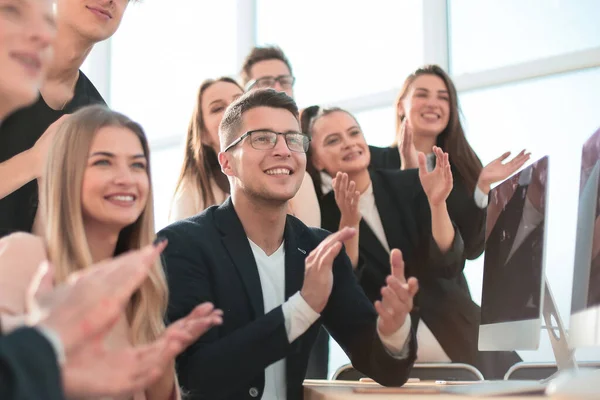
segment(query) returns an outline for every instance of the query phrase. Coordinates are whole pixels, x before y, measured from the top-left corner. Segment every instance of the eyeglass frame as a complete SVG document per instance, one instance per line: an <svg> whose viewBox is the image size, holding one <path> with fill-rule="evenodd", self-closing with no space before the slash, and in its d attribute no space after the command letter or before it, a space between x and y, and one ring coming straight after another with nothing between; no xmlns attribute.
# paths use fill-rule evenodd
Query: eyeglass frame
<svg viewBox="0 0 600 400"><path fill-rule="evenodd" d="M259 129L251 130L246 132L227 146L222 152L226 152L235 146L240 143L247 137L251 137L252 133L259 132L268 132L276 134L277 136L281 135L284 137L284 141L288 149L293 152L302 154L306 154L308 151L310 146L311 138L305 134L301 132L278 132L268 129ZM306 138L306 150L301 152L293 150L290 148L286 138L290 134L300 135ZM277 140L273 143L273 147L266 149L257 149L250 143L253 148L257 150L270 150L274 148L277 144Z"/></svg>
<svg viewBox="0 0 600 400"><path fill-rule="evenodd" d="M281 81L281 79L286 78L291 78L292 81L290 87L293 87L295 83L296 78L292 75L284 75L272 76L268 75L270 76L265 76L255 79L252 80L247 83L245 89L247 91L251 90L259 81L263 80L270 79L274 80L274 82L278 82L283 89L284 86ZM269 86L267 87L271 87L273 86Z"/></svg>

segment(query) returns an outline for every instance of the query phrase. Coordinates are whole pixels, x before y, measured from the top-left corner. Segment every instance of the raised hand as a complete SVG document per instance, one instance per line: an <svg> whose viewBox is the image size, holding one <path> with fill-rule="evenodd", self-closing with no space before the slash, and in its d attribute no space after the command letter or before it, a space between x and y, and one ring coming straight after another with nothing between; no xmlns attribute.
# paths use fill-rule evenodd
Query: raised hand
<svg viewBox="0 0 600 400"><path fill-rule="evenodd" d="M140 250L130 252L110 260L102 262L73 275L69 280L38 300L28 299L31 323L41 325L57 333L60 338L67 354L75 350L87 340L108 331L122 314L133 293L144 281L160 254L166 246L166 240L154 246L149 245ZM30 296L38 292L38 286L43 283L44 270L36 278L29 292Z"/></svg>
<svg viewBox="0 0 600 400"><path fill-rule="evenodd" d="M160 339L150 344L111 350L105 349L101 336L92 341L88 342L67 357L67 361L62 367L63 387L68 398L113 397L131 395L148 387L154 383L173 366L172 361L183 349L177 340Z"/></svg>
<svg viewBox="0 0 600 400"><path fill-rule="evenodd" d="M490 190L491 185L495 183L506 179L522 167L530 158L531 153L526 152L524 149L509 162L503 163L510 156L511 152L506 152L483 168L478 179L477 185L484 194L488 194Z"/></svg>
<svg viewBox="0 0 600 400"><path fill-rule="evenodd" d="M390 336L401 328L413 307L413 299L418 291L418 282L416 278L412 277L406 280L404 273L404 263L401 252L397 249L393 249L390 254L391 275L386 278L386 285L381 289L382 299L375 302L374 306L379 316L378 323L378 328L380 333L385 336Z"/></svg>
<svg viewBox="0 0 600 400"><path fill-rule="evenodd" d="M334 259L339 253L342 247L342 242L346 241L356 234L356 230L352 228L344 228L329 236L318 245L309 255L305 261L305 273L304 282L301 291L301 296L311 307L315 312L320 313L325 308L333 286L333 278L332 267Z"/></svg>
<svg viewBox="0 0 600 400"><path fill-rule="evenodd" d="M428 172L426 162L426 157L423 153L419 153L418 157L419 165L419 177L424 191L429 201L430 207L438 206L444 203L452 190L453 186L453 178L447 153L443 152L440 147L434 146L433 151L436 157L436 165L433 171Z"/></svg>
<svg viewBox="0 0 600 400"><path fill-rule="evenodd" d="M348 174L344 173L338 172L332 182L336 202L341 214L340 228L347 226L350 227L358 227L361 219L361 215L359 209L359 204L360 192L356 190L356 185L354 181L349 180Z"/></svg>
<svg viewBox="0 0 600 400"><path fill-rule="evenodd" d="M167 327L163 335L165 339L176 342L181 346L182 350L193 344L196 340L214 326L222 325L223 310L215 309L212 303L203 303L192 310L186 317L182 318Z"/></svg>
<svg viewBox="0 0 600 400"><path fill-rule="evenodd" d="M401 163L401 170L418 168L418 153L414 144L414 135L412 130L409 125L407 118L404 118L401 124L400 131L398 135L398 150L400 155Z"/></svg>

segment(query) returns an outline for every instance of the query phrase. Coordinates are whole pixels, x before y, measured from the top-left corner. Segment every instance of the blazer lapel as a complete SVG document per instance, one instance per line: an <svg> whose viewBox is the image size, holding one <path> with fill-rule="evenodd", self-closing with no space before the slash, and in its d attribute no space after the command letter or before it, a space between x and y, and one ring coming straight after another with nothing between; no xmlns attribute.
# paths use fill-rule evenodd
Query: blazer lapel
<svg viewBox="0 0 600 400"><path fill-rule="evenodd" d="M398 187L396 191L387 188L386 183L381 175L375 172L371 174L375 203L378 210L390 249L396 248L400 249L404 252L408 249L414 248L417 244L412 242L407 238L418 237L418 226L410 226L410 222L415 220L415 217L409 218L402 214L409 212L415 212L410 206L414 197L419 193L418 188L409 185L402 180L398 180ZM397 198L391 194L397 191L403 192L407 195ZM412 176L406 174L406 178ZM402 232L408 229L410 232Z"/></svg>
<svg viewBox="0 0 600 400"><path fill-rule="evenodd" d="M309 243L305 243L302 239L302 232L299 232L299 229L294 227L290 216L287 216L286 224L284 233L285 263L285 300L286 300L301 289L303 284L305 268L305 259L312 250Z"/></svg>
<svg viewBox="0 0 600 400"><path fill-rule="evenodd" d="M215 212L216 225L221 231L223 235L222 240L234 266L237 270L244 285L255 317L264 316L264 307L262 289L259 275L257 265L245 232L241 223L236 213L230 198L228 198Z"/></svg>
<svg viewBox="0 0 600 400"><path fill-rule="evenodd" d="M376 259L378 263L384 267L389 267L389 255L387 251L383 246L368 224L366 223L364 219L361 219L359 227L359 243L360 253L367 253L372 255Z"/></svg>

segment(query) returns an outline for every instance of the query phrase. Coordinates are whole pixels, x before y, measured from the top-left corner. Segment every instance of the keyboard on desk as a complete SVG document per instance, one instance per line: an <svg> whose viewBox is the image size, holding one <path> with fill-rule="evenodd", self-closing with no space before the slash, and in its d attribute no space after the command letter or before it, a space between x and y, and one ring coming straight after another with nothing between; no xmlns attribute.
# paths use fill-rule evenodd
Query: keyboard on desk
<svg viewBox="0 0 600 400"><path fill-rule="evenodd" d="M482 381L466 385L447 384L440 388L440 393L474 396L501 396L525 394L544 394L548 384L540 381L531 381L509 380L507 381Z"/></svg>

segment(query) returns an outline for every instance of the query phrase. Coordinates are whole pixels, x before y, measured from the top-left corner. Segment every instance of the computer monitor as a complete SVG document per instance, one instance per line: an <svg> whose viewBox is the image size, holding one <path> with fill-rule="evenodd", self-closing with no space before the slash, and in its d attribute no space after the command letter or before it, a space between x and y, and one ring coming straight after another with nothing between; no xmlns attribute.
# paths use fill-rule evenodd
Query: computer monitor
<svg viewBox="0 0 600 400"><path fill-rule="evenodd" d="M548 157L545 156L499 185L490 192L487 219L481 314L481 323L479 331L479 350L536 350L539 345L545 287L544 267L545 263L546 213L547 207Z"/></svg>
<svg viewBox="0 0 600 400"><path fill-rule="evenodd" d="M595 346L600 346L600 205L599 201L600 153L600 128L583 145L582 154L579 203L578 209L577 238L575 253L575 258L570 326L569 333L571 346L576 348Z"/></svg>

